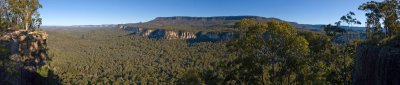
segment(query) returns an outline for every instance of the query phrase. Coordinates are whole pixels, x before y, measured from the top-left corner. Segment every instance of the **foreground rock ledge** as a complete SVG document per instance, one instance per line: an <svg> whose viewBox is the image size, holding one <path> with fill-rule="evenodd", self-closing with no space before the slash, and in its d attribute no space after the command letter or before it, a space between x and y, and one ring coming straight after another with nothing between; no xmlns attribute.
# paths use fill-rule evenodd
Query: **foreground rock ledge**
<svg viewBox="0 0 400 85"><path fill-rule="evenodd" d="M0 38L0 45L7 48L8 50L8 58L11 62L15 62L16 63L15 68L19 71L20 71L21 76L15 76L8 74L4 72L0 72L0 75L6 79L2 81L16 85L20 85L33 84L34 80L40 75L37 75L36 70L42 66L45 65L47 57L48 57L47 52L47 44L48 34L44 31L37 31L16 30L12 31L8 31L1 33Z"/></svg>
<svg viewBox="0 0 400 85"><path fill-rule="evenodd" d="M380 46L368 44L361 44L357 49L355 64L353 72L353 85L400 85L400 38L398 37L388 42L388 44Z"/></svg>

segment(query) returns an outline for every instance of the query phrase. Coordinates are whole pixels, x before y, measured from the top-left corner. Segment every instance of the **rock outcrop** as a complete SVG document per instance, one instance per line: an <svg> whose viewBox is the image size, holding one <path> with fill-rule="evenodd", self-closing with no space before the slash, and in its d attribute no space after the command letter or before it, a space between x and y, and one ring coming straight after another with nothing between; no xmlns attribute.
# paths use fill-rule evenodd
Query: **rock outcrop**
<svg viewBox="0 0 400 85"><path fill-rule="evenodd" d="M151 38L158 39L162 39L171 40L180 39L184 40L197 41L205 42L210 41L227 41L231 39L233 35L233 32L192 32L178 31L174 31L162 29L157 29L141 28L137 27L133 28L133 27L120 26L121 29L125 30L131 34L133 35L137 35Z"/></svg>
<svg viewBox="0 0 400 85"><path fill-rule="evenodd" d="M47 39L48 35L43 31L32 31L34 32L21 30L22 31L10 31L3 33L0 37L0 45L7 48L8 50L8 54L6 55L9 55L8 59L4 59L3 62L6 61L11 61L9 62L17 64L11 68L15 68L16 72L21 76L12 76L8 74L4 71L0 71L1 78L2 78L3 82L7 82L14 85L19 85L32 84L39 75L37 75L36 70L42 66L45 65L47 57Z"/></svg>
<svg viewBox="0 0 400 85"><path fill-rule="evenodd" d="M178 16L171 17L158 17L150 21L146 22L122 24L118 25L122 29L126 30L132 34L135 35L145 36L151 38L172 40L173 39L185 39L191 42L216 42L230 40L233 36L233 31L235 31L234 27L235 23L243 19L253 19L260 22L266 22L264 21L274 20L288 22L283 20L276 18L269 18L258 16L224 16L204 17L200 17ZM306 30L311 29L319 29L321 26L314 27L310 25L306 25L300 24L293 22L289 22L292 25L297 28Z"/></svg>
<svg viewBox="0 0 400 85"><path fill-rule="evenodd" d="M400 38L395 38L387 43L387 44L379 46L370 44L361 44L357 49L356 57L355 60L355 64L353 72L353 84L356 85L400 85L400 42L399 44Z"/></svg>

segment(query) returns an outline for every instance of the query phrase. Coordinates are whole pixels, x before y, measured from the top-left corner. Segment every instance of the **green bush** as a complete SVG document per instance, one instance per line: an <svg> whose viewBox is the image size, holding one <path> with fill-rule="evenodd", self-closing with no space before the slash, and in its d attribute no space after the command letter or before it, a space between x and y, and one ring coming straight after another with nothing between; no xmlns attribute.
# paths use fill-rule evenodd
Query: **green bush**
<svg viewBox="0 0 400 85"><path fill-rule="evenodd" d="M47 65L46 65L44 66L43 66L37 69L36 72L43 77L48 77L48 75L49 69Z"/></svg>

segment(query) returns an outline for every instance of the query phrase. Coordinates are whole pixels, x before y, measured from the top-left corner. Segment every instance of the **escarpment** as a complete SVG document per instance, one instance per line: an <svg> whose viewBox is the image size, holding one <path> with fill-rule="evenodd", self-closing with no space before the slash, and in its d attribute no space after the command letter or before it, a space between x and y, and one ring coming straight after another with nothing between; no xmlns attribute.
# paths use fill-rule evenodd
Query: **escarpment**
<svg viewBox="0 0 400 85"><path fill-rule="evenodd" d="M38 82L38 80L40 76L36 72L39 68L45 65L47 57L47 39L48 35L43 31L29 31L22 30L18 31L8 31L4 33L0 36L0 45L6 49L8 51L4 51L3 55L1 61L2 61L2 68L0 71L0 76L3 76L1 80L2 80L1 83L7 83L15 85L19 85L34 84L34 82Z"/></svg>
<svg viewBox="0 0 400 85"><path fill-rule="evenodd" d="M398 36L397 38L390 40L387 44L378 46L379 45L365 44L361 44L357 49L357 51L355 59L355 64L353 72L353 84L356 85L399 85L400 83L400 39Z"/></svg>
<svg viewBox="0 0 400 85"><path fill-rule="evenodd" d="M47 42L47 36L46 32L40 31L31 32L27 31L15 31L10 33L6 33L1 39L2 45L4 45L8 48L9 48L10 55L10 59L17 62L27 62L27 67L24 67L27 69L31 71L35 71L35 66L40 66L45 64L45 62L47 55L46 51L47 49L46 44L47 46L46 40Z"/></svg>
<svg viewBox="0 0 400 85"><path fill-rule="evenodd" d="M151 38L156 39L157 39L175 40L176 39L187 40L195 42L205 42L212 41L210 42L221 41L227 41L231 39L233 35L233 32L197 32L179 31L175 31L163 29L154 29L144 28L134 27L120 26L121 29L125 30L131 34L133 35L137 35Z"/></svg>
<svg viewBox="0 0 400 85"><path fill-rule="evenodd" d="M203 17L199 17L177 16L172 17L158 17L154 19L147 22L133 23L121 24L117 25L122 29L126 30L133 35L138 35L158 39L164 39L168 40L179 39L187 40L190 42L213 42L228 41L232 38L235 31L238 31L235 29L235 23L243 19L253 19L259 22L263 22L273 20L288 22L283 20L276 18L269 18L258 16L225 16ZM295 22L289 22L290 24L299 29L307 30L313 29L318 31L321 26L316 26L304 24L299 24Z"/></svg>

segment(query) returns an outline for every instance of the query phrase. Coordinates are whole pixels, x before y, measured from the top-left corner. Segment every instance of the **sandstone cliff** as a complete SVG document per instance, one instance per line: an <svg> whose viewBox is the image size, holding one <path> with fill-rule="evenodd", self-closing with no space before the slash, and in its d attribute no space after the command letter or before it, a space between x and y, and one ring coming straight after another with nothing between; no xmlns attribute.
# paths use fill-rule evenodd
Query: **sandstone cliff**
<svg viewBox="0 0 400 85"><path fill-rule="evenodd" d="M134 35L138 35L147 37L151 38L162 39L169 39L167 40L176 39L184 39L190 42L214 42L230 40L233 36L233 32L237 29L234 29L234 24L240 20L245 19L254 19L257 21L262 22L272 20L285 21L277 18L269 18L258 16L224 16L204 17L200 17L178 16L174 16L172 17L158 17L153 20L146 22L122 24L118 25L121 28L129 32ZM290 24L299 29L304 30L310 30L320 31L320 25L316 26L303 24L299 24L294 22L289 22Z"/></svg>
<svg viewBox="0 0 400 85"><path fill-rule="evenodd" d="M2 79L1 83L7 83L15 85L20 85L33 84L39 76L36 72L37 69L44 65L45 65L47 57L47 36L46 32L42 31L35 31L33 32L20 30L22 31L10 31L3 33L0 37L0 44L2 47L6 47L8 50L6 55L9 55L7 56L3 56L2 63L3 68L0 71L1 81ZM7 65L12 64L11 63L16 65L11 66L7 66ZM6 69L12 69L15 71L10 71Z"/></svg>
<svg viewBox="0 0 400 85"><path fill-rule="evenodd" d="M400 83L400 39L398 36L397 38L390 40L387 44L379 46L378 45L364 44L360 45L357 49L355 64L353 72L353 84L356 85L399 85Z"/></svg>
<svg viewBox="0 0 400 85"><path fill-rule="evenodd" d="M151 38L158 39L164 39L169 40L180 39L194 41L199 41L203 42L212 41L227 41L231 39L233 35L233 32L197 32L179 31L174 31L163 29L154 29L144 28L134 27L120 26L121 29L125 30L133 35L137 35Z"/></svg>

